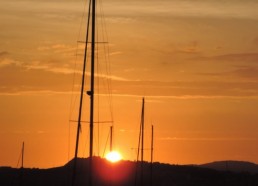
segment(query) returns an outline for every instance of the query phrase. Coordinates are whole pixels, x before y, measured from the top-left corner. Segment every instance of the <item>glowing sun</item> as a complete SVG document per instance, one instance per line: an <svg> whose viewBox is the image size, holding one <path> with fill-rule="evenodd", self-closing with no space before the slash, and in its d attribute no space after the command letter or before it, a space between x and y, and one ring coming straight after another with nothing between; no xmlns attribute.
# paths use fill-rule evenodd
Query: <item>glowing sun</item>
<svg viewBox="0 0 258 186"><path fill-rule="evenodd" d="M113 163L116 162L120 161L122 158L121 154L119 152L115 151L112 151L108 153L105 157L108 161L113 162Z"/></svg>

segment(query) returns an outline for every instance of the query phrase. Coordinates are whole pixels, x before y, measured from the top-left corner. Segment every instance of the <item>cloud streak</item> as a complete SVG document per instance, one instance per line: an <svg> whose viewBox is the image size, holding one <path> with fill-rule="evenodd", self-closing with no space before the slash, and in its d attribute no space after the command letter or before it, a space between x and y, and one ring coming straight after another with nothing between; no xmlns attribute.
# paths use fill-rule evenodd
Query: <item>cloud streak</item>
<svg viewBox="0 0 258 186"><path fill-rule="evenodd" d="M160 138L157 140L168 141L216 141L214 142L219 141L217 142L224 141L257 141L257 139L255 138L240 138L242 137L238 138L222 138L218 137L214 138L186 138L170 137L166 137L164 138Z"/></svg>
<svg viewBox="0 0 258 186"><path fill-rule="evenodd" d="M9 53L6 51L0 51L0 58L7 56Z"/></svg>
<svg viewBox="0 0 258 186"><path fill-rule="evenodd" d="M122 4L117 1L114 1L114 5L119 8L117 13L124 15L128 12L134 12L134 15L150 15L154 13L157 15L166 16L193 17L228 18L251 19L258 19L258 14L256 10L258 6L258 4L256 1L250 0L244 2L240 1L236 1L228 3L224 1L216 1L212 0L204 1L198 0L194 1L184 0L165 0L157 2L157 1L150 0L147 4L146 1L130 1L130 3L124 3Z"/></svg>
<svg viewBox="0 0 258 186"><path fill-rule="evenodd" d="M216 60L222 62L245 62L245 63L249 62L253 63L257 63L258 59L258 53L234 53L230 54L220 55L207 57L201 56L193 58L193 59L198 60Z"/></svg>
<svg viewBox="0 0 258 186"><path fill-rule="evenodd" d="M251 82L253 81L248 82L244 81L242 82L212 81L183 81L169 82L147 81L129 81L121 83L122 82L114 82L114 87L120 87L113 93L118 94L123 94L127 95L129 93L135 95L142 95L142 88L139 87L144 87L145 95L148 96L161 96L173 98L178 98L178 97L190 99L188 98L211 98L215 99L220 98L226 98L233 97L231 98L247 97L251 97L256 98L258 95L258 87L257 82Z"/></svg>

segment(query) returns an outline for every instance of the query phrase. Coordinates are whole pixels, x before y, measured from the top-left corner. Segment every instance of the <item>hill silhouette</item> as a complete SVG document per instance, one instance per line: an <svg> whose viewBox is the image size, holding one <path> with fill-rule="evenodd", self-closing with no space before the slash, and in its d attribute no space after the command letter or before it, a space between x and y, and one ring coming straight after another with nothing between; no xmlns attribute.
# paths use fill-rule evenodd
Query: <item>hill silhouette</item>
<svg viewBox="0 0 258 186"><path fill-rule="evenodd" d="M209 168L221 171L241 172L248 172L254 174L258 174L258 165L250 162L242 161L234 161L231 160L227 161L217 161L205 164L200 165L200 167L202 167Z"/></svg>
<svg viewBox="0 0 258 186"><path fill-rule="evenodd" d="M153 176L152 185L163 186L240 186L258 186L258 174L254 174L246 172L239 172L221 171L208 168L194 166L192 165L174 165L159 163L153 163ZM7 167L0 167L0 186L19 186L22 180L23 186L67 186L71 185L71 181L73 166L73 160L61 167L58 167L47 169L24 168L24 170ZM136 185L140 186L140 174L135 174L140 172L136 162L130 161L123 161L116 163L111 163L104 159L97 157L93 157L93 186L132 186ZM79 158L77 161L76 185L81 186L88 185L88 170L89 158ZM150 186L150 163L144 161L143 168L143 186Z"/></svg>

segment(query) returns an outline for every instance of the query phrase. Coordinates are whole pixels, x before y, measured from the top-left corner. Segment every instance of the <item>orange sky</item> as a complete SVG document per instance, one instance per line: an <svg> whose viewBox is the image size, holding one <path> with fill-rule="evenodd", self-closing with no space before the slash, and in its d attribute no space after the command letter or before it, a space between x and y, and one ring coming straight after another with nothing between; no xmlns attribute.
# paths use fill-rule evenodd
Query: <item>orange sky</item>
<svg viewBox="0 0 258 186"><path fill-rule="evenodd" d="M95 117L99 116L100 120L112 120L103 83L106 77L112 78L112 108L114 119L115 146L123 155L124 159L135 160L141 109L141 97L146 96L146 154L145 159L149 162L150 130L152 123L155 128L155 148L154 161L181 164L203 163L218 160L244 160L258 163L258 113L258 2L254 0L239 1L235 0L198 0L194 1L186 0L123 0L102 0L100 4L105 14L105 23L108 35L109 49L109 65L112 75L105 75L105 66L101 61L104 48L99 48L100 59L98 75L101 85L99 100ZM76 73L73 85L74 72L80 71L82 60L82 46L76 42L83 39L84 29L80 29L82 15L84 10L84 0L71 1L49 0L45 1L33 0L20 1L16 0L0 1L0 104L0 165L16 167L21 149L22 141L25 141L25 167L50 167L63 165L73 157L74 151L76 124L68 121L77 119L77 110L80 75ZM97 125L95 129L95 140L94 155L102 155L108 134L109 124L102 124L99 128L99 143L97 143ZM79 152L79 156L88 157L88 125L83 123ZM83 119L88 121L88 99L86 96ZM105 32L99 28L99 41L106 41ZM103 25L98 15L98 26Z"/></svg>

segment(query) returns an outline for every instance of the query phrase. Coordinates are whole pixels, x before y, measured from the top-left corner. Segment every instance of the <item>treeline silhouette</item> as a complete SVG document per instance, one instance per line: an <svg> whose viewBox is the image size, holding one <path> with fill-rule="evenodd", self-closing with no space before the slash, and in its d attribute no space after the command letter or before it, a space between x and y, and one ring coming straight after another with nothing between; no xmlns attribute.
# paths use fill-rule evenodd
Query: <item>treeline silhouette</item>
<svg viewBox="0 0 258 186"><path fill-rule="evenodd" d="M258 186L258 174L254 174L247 172L242 172L222 171L190 165L174 165L159 163L153 163L153 172L152 181L151 178L150 163L146 162L143 163L143 177L142 182L140 176L140 166L138 166L136 162L130 161L123 161L116 163L111 163L104 159L96 157L93 157L93 185L96 186L151 186L149 185L158 186ZM0 186L67 186L71 185L72 172L73 168L73 160L61 167L46 169L28 168L18 169L7 167L0 167ZM76 185L81 186L88 185L88 167L89 159L78 158L77 163L77 167L75 181L76 179Z"/></svg>

